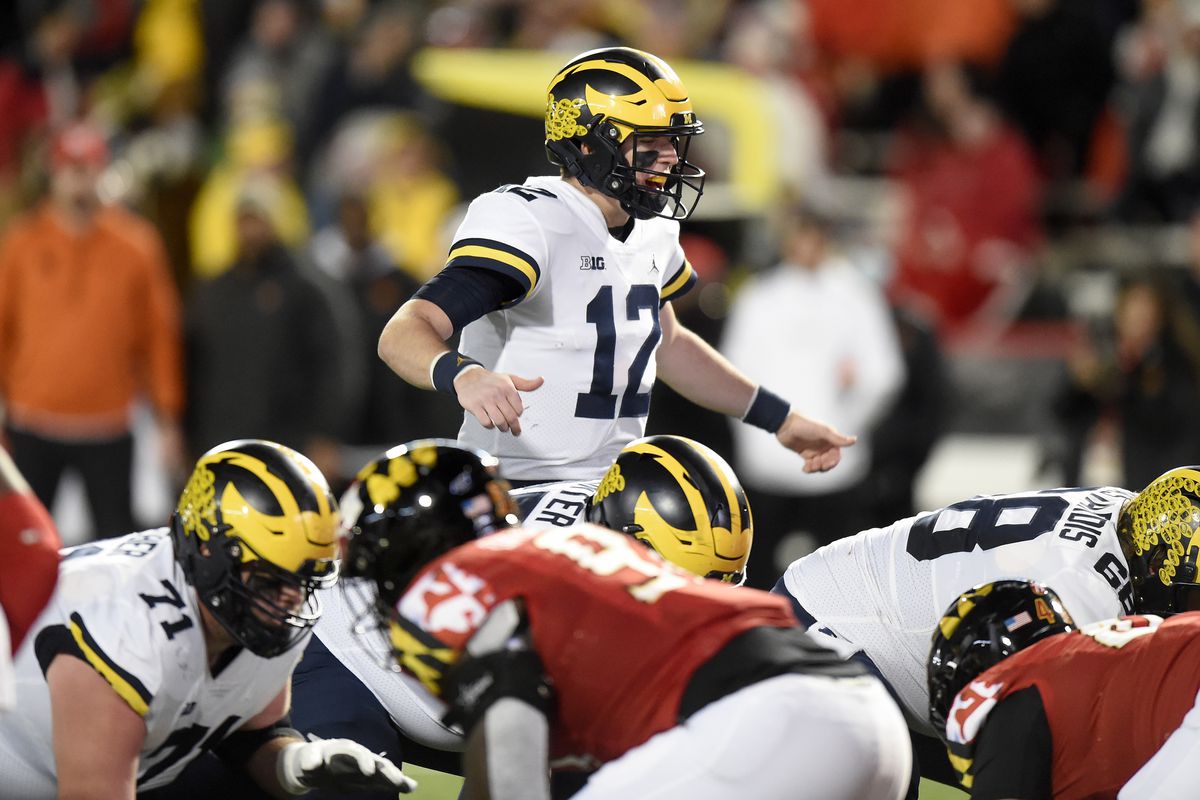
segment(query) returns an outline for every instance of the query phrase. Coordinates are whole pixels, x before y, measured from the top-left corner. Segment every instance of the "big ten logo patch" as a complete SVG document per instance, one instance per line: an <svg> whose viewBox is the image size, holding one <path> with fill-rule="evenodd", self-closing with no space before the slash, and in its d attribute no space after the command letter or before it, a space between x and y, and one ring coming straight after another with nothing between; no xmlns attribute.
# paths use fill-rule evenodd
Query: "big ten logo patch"
<svg viewBox="0 0 1200 800"><path fill-rule="evenodd" d="M581 261L580 270L605 270L605 261L603 256L586 256L581 256Z"/></svg>
<svg viewBox="0 0 1200 800"><path fill-rule="evenodd" d="M427 572L414 583L401 599L398 610L401 616L416 623L423 629L450 647L461 648L483 621L495 602L494 592L482 578L465 571L446 561L436 569Z"/></svg>

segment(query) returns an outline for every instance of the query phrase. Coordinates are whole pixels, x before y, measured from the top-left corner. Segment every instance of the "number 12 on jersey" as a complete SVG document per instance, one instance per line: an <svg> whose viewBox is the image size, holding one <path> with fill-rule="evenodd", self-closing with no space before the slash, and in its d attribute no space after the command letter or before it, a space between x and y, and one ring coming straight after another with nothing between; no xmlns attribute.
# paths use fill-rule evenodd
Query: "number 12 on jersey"
<svg viewBox="0 0 1200 800"><path fill-rule="evenodd" d="M586 308L586 320L597 327L597 343L593 363L593 376L589 392L577 394L575 417L612 420L618 417L640 417L648 415L651 393L638 391L647 365L661 336L659 313L659 292L652 284L636 284L631 286L626 297L625 319L632 321L640 319L643 310L649 311L652 324L651 330L641 345L628 369L626 387L617 406L617 396L613 394L617 335L612 286L602 286Z"/></svg>

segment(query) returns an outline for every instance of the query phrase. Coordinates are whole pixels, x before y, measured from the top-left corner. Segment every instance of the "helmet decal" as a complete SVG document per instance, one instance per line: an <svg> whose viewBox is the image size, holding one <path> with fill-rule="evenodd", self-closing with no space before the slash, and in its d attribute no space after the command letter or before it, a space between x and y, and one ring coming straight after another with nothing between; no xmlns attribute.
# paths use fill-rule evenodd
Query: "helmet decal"
<svg viewBox="0 0 1200 800"><path fill-rule="evenodd" d="M1119 514L1118 534L1131 568L1134 590L1134 607L1137 612L1166 614L1193 609L1185 594L1197 587L1197 563L1200 556L1200 542L1195 535L1200 523L1200 470L1196 467L1181 467L1166 472L1125 503Z"/></svg>
<svg viewBox="0 0 1200 800"><path fill-rule="evenodd" d="M625 490L625 481L621 473L621 468L619 464L614 463L603 477L596 491L594 498L594 502L600 502L613 493L619 492Z"/></svg>
<svg viewBox="0 0 1200 800"><path fill-rule="evenodd" d="M216 500L214 487L215 479L212 471L205 466L198 464L184 487L178 505L179 521L184 533L206 542L209 538L209 531L217 524L216 515Z"/></svg>
<svg viewBox="0 0 1200 800"><path fill-rule="evenodd" d="M578 123L581 112L582 99L563 98L556 101L552 96L547 99L546 123L546 138L554 141L579 137L587 134L587 129Z"/></svg>

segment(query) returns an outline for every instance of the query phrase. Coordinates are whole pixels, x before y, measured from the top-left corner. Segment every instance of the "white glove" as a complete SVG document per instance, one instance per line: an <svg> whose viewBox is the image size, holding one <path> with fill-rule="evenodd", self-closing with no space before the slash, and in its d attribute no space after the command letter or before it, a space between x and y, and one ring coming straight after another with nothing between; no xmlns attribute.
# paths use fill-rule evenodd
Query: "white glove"
<svg viewBox="0 0 1200 800"><path fill-rule="evenodd" d="M386 757L375 754L359 743L346 739L324 740L309 734L310 742L292 742L281 750L277 759L277 776L282 787L291 794L300 795L311 789L329 789L348 792L368 790L393 789L402 794L412 792L417 786L417 782L403 774L401 770Z"/></svg>

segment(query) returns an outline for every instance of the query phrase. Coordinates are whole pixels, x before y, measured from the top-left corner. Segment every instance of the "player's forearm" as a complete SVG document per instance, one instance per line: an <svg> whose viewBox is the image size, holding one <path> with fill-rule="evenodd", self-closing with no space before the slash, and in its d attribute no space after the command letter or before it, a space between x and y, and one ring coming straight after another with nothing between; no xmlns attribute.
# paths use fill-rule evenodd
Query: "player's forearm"
<svg viewBox="0 0 1200 800"><path fill-rule="evenodd" d="M730 362L693 332L677 326L671 338L659 348L657 356L658 378L687 399L705 408L738 418L742 417L754 396L755 384Z"/></svg>
<svg viewBox="0 0 1200 800"><path fill-rule="evenodd" d="M513 698L502 698L489 708L482 720L470 732L464 759L465 772L464 795L467 800L550 800L548 762L548 722L541 712L523 701Z"/></svg>
<svg viewBox="0 0 1200 800"><path fill-rule="evenodd" d="M434 304L421 300L410 300L401 307L383 329L378 345L378 355L395 373L412 385L425 389L434 389L430 372L432 363L439 355L447 350L446 339L454 332L448 318Z"/></svg>
<svg viewBox="0 0 1200 800"><path fill-rule="evenodd" d="M272 796L282 800L294 796L285 790L279 778L278 759L282 749L293 742L303 742L304 740L294 736L277 736L267 741L247 759L243 766L244 771L248 774L257 786Z"/></svg>

